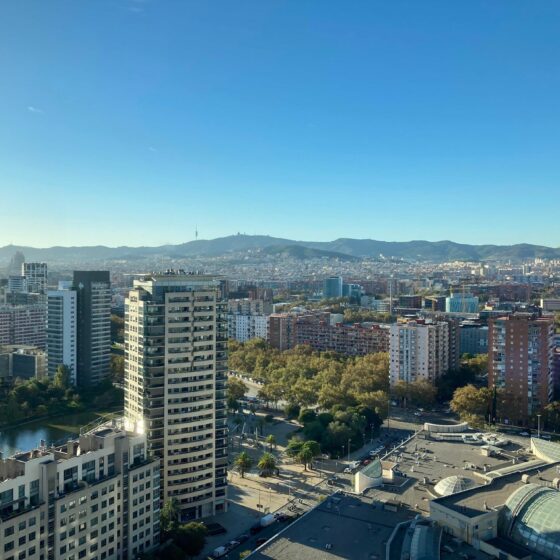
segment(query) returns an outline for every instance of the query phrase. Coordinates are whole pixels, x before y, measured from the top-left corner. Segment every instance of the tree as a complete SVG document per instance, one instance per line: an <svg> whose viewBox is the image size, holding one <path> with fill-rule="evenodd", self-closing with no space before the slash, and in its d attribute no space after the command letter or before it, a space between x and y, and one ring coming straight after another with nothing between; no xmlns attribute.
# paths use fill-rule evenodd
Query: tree
<svg viewBox="0 0 560 560"><path fill-rule="evenodd" d="M117 354L111 354L111 360L110 364L113 381L118 383L122 383L124 379L124 356Z"/></svg>
<svg viewBox="0 0 560 560"><path fill-rule="evenodd" d="M239 555L239 560L243 560L245 559L252 554L252 550L244 550L246 551L242 551Z"/></svg>
<svg viewBox="0 0 560 560"><path fill-rule="evenodd" d="M307 465L310 464L313 459L313 454L310 448L308 447L302 446L302 447L297 455L297 459L300 463L304 465L304 470L307 471Z"/></svg>
<svg viewBox="0 0 560 560"><path fill-rule="evenodd" d="M276 460L272 454L266 451L261 457L257 465L258 468L264 476L270 475L276 468Z"/></svg>
<svg viewBox="0 0 560 560"><path fill-rule="evenodd" d="M70 369L65 365L59 365L56 370L53 380L53 385L58 388L63 389L67 389L70 384Z"/></svg>
<svg viewBox="0 0 560 560"><path fill-rule="evenodd" d="M243 398L248 391L247 385L241 380L236 377L230 376L227 381L227 398L229 407L233 409L237 409L237 404L239 400Z"/></svg>
<svg viewBox="0 0 560 560"><path fill-rule="evenodd" d="M296 437L292 437L289 441L285 451L288 456L294 458L292 457L297 457L304 443L304 441Z"/></svg>
<svg viewBox="0 0 560 560"><path fill-rule="evenodd" d="M254 461L250 457L246 452L242 452L235 457L234 465L243 479L245 474L252 466Z"/></svg>
<svg viewBox="0 0 560 560"><path fill-rule="evenodd" d="M293 419L298 417L300 410L300 409L299 405L291 403L293 404L287 404L284 410L285 413L288 419Z"/></svg>
<svg viewBox="0 0 560 560"><path fill-rule="evenodd" d="M269 449L272 450L276 445L276 439L274 435L273 434L269 434L266 439L266 443L269 445Z"/></svg>
<svg viewBox="0 0 560 560"><path fill-rule="evenodd" d="M173 539L179 548L185 552L187 556L194 557L198 555L204 547L206 540L206 536L207 530L204 524L197 522L191 522L180 527L173 536Z"/></svg>
<svg viewBox="0 0 560 560"><path fill-rule="evenodd" d="M316 412L314 410L310 409L303 409L300 413L298 418L298 422L302 424L305 424L313 421L316 420L317 416Z"/></svg>
<svg viewBox="0 0 560 560"><path fill-rule="evenodd" d="M304 443L303 447L310 450L312 454L313 459L314 458L319 455L320 455L321 451L321 448L318 442L313 440L309 440Z"/></svg>
<svg viewBox="0 0 560 560"><path fill-rule="evenodd" d="M176 531L179 525L179 516L180 512L179 505L178 501L174 498L166 500L160 512L160 518L161 528L164 533L172 533Z"/></svg>
<svg viewBox="0 0 560 560"><path fill-rule="evenodd" d="M124 343L124 318L120 316L115 314L111 314L111 341L118 343Z"/></svg>
<svg viewBox="0 0 560 560"><path fill-rule="evenodd" d="M466 422L468 418L472 423L473 417L477 417L483 421L490 415L492 407L493 390L485 387L478 389L473 385L467 385L467 386L456 389L450 404L450 408L460 416Z"/></svg>
<svg viewBox="0 0 560 560"><path fill-rule="evenodd" d="M435 401L437 390L431 383L425 380L419 380L409 384L410 394L410 400L415 406L426 407L433 405Z"/></svg>

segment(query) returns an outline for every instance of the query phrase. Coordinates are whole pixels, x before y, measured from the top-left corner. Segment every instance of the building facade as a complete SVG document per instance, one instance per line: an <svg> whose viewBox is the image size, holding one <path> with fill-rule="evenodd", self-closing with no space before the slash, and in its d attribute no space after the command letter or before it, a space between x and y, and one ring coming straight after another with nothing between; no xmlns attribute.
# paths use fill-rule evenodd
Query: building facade
<svg viewBox="0 0 560 560"><path fill-rule="evenodd" d="M240 299L228 299L228 314L254 315L268 315L272 313L272 302L264 299L257 299L244 298Z"/></svg>
<svg viewBox="0 0 560 560"><path fill-rule="evenodd" d="M424 380L434 384L436 379L447 372L449 368L449 325L445 322L430 323L415 321L390 325L390 384L394 385L399 382L411 383L417 381Z"/></svg>
<svg viewBox="0 0 560 560"><path fill-rule="evenodd" d="M64 365L70 369L70 377L72 384L76 384L77 380L77 292L72 289L59 289L47 292L47 349L48 373L51 378L55 375L58 366Z"/></svg>
<svg viewBox="0 0 560 560"><path fill-rule="evenodd" d="M489 320L488 339L488 385L501 390L507 395L507 418L514 423L525 424L552 400L554 387L553 382L554 328L553 319L537 318L534 314L516 313L509 316Z"/></svg>
<svg viewBox="0 0 560 560"><path fill-rule="evenodd" d="M285 351L298 345L307 345L318 351L334 351L342 354L360 356L372 353L389 351L389 326L372 323L354 324L347 324L332 321L333 315L327 312L306 312L304 313L292 313L274 314L269 317L269 329L268 340L271 346Z"/></svg>
<svg viewBox="0 0 560 560"><path fill-rule="evenodd" d="M343 281L342 277L329 277L324 280L323 289L323 297L326 299L338 298L342 297L343 287Z"/></svg>
<svg viewBox="0 0 560 560"><path fill-rule="evenodd" d="M256 338L268 339L268 316L262 315L250 315L234 313L236 314L228 313L228 329L229 337L240 342L244 342L251 339Z"/></svg>
<svg viewBox="0 0 560 560"><path fill-rule="evenodd" d="M111 305L111 293L110 276L108 271L74 271L73 278L73 287L77 295L76 305L77 313L77 368L76 379L79 386L87 387L96 385L110 375L111 329L110 325Z"/></svg>
<svg viewBox="0 0 560 560"><path fill-rule="evenodd" d="M477 296L462 294L452 294L446 298L445 311L448 313L477 313L479 309L479 300Z"/></svg>
<svg viewBox="0 0 560 560"><path fill-rule="evenodd" d="M101 425L62 446L48 448L44 446L0 461L0 560L71 560L76 559L95 560L134 560L140 553L149 551L159 544L160 490L159 461L151 459L148 454L145 435L132 434L115 425Z"/></svg>
<svg viewBox="0 0 560 560"><path fill-rule="evenodd" d="M466 321L460 324L460 342L461 354L472 354L470 355L485 354L488 352L488 326Z"/></svg>
<svg viewBox="0 0 560 560"><path fill-rule="evenodd" d="M33 346L44 349L46 344L46 306L42 304L22 305L8 305L0 305L0 344L5 345L24 345Z"/></svg>
<svg viewBox="0 0 560 560"><path fill-rule="evenodd" d="M149 450L161 460L162 499L177 499L183 520L201 518L226 510L227 466L227 417L226 413L227 331L226 305L223 298L221 281L214 277L171 272L137 279L125 302L125 416L128 427L147 433Z"/></svg>
<svg viewBox="0 0 560 560"><path fill-rule="evenodd" d="M46 294L47 290L47 264L38 262L24 262L22 265L22 276L25 277L27 286L27 291L31 293L42 294Z"/></svg>

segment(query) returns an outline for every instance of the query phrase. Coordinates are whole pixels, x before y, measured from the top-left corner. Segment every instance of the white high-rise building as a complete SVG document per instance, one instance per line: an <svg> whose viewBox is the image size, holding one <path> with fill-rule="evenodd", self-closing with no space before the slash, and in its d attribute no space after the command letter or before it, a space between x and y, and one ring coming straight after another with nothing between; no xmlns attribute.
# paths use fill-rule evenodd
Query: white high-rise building
<svg viewBox="0 0 560 560"><path fill-rule="evenodd" d="M27 283L27 291L31 293L45 294L47 290L47 263L31 262L24 262L22 265L22 274L25 278Z"/></svg>
<svg viewBox="0 0 560 560"><path fill-rule="evenodd" d="M423 380L433 383L439 377L447 372L449 368L449 327L446 322L428 323L410 321L406 323L399 323L391 325L390 336L390 382L392 386L401 381L407 383Z"/></svg>
<svg viewBox="0 0 560 560"><path fill-rule="evenodd" d="M177 499L183 520L205 517L226 510L227 462L227 419L226 414L227 328L226 305L223 300L221 280L210 276L194 275L178 272L170 272L163 274L153 274L134 281L134 286L125 302L125 415L128 427L146 432L150 451L161 459L162 499Z"/></svg>
<svg viewBox="0 0 560 560"><path fill-rule="evenodd" d="M160 529L160 481L159 460L150 457L147 451L146 436L125 431L121 422L114 421L85 432L78 439L56 447L42 447L0 461L0 560L102 560L132 560L159 545Z"/></svg>
<svg viewBox="0 0 560 560"><path fill-rule="evenodd" d="M257 315L235 314L230 313L228 316L228 330L230 338L232 338L240 342L244 342L253 338L261 338L267 341L268 337L268 316L264 315Z"/></svg>
<svg viewBox="0 0 560 560"><path fill-rule="evenodd" d="M72 384L76 384L77 366L77 291L66 287L60 282L58 290L51 290L47 292L47 350L48 376L53 377L59 365L64 365L69 368Z"/></svg>

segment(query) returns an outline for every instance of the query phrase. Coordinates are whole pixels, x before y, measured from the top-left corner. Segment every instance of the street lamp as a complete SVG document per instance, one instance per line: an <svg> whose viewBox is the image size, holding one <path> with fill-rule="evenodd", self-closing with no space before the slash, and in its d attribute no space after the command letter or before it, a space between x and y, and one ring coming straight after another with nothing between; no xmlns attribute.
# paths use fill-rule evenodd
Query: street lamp
<svg viewBox="0 0 560 560"><path fill-rule="evenodd" d="M348 463L350 463L350 446L351 440L349 437L348 442Z"/></svg>
<svg viewBox="0 0 560 560"><path fill-rule="evenodd" d="M540 438L540 426L541 414L537 414L538 424L537 434L537 438Z"/></svg>

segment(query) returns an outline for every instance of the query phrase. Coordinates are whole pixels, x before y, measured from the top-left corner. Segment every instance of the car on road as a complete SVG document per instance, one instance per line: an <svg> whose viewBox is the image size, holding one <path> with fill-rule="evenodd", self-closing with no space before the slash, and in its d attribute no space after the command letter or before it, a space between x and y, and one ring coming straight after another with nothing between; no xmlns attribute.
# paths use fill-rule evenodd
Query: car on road
<svg viewBox="0 0 560 560"><path fill-rule="evenodd" d="M207 535L212 536L214 536L226 533L228 531L223 526L218 523L207 523L209 524L205 524L207 531Z"/></svg>
<svg viewBox="0 0 560 560"><path fill-rule="evenodd" d="M524 431L519 434L520 435L525 437L530 436L530 433L525 431Z"/></svg>
<svg viewBox="0 0 560 560"><path fill-rule="evenodd" d="M250 535L246 533L239 535L236 540L240 543L243 543L250 539Z"/></svg>
<svg viewBox="0 0 560 560"><path fill-rule="evenodd" d="M342 471L346 474L352 474L353 470L351 467L347 467Z"/></svg>

